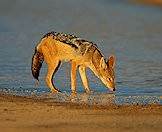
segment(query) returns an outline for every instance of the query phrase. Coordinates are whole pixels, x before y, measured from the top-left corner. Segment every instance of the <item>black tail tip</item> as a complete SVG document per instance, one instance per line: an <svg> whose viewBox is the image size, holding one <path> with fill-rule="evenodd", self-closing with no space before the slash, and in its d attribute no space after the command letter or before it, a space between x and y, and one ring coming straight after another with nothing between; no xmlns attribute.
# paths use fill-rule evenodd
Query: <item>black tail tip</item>
<svg viewBox="0 0 162 132"><path fill-rule="evenodd" d="M39 81L39 77L38 79L39 75L39 72L37 72L33 70L32 69L32 74L34 78L35 79Z"/></svg>

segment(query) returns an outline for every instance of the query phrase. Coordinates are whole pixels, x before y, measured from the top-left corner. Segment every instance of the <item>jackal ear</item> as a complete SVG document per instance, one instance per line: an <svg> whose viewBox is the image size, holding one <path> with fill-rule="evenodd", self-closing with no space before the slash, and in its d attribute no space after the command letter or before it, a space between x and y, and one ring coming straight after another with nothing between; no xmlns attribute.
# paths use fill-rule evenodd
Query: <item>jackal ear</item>
<svg viewBox="0 0 162 132"><path fill-rule="evenodd" d="M114 55L110 55L112 56L109 56L107 63L107 64L110 68L114 68L115 66L116 61L116 57Z"/></svg>
<svg viewBox="0 0 162 132"><path fill-rule="evenodd" d="M107 66L103 57L102 57L100 61L100 68L106 68Z"/></svg>

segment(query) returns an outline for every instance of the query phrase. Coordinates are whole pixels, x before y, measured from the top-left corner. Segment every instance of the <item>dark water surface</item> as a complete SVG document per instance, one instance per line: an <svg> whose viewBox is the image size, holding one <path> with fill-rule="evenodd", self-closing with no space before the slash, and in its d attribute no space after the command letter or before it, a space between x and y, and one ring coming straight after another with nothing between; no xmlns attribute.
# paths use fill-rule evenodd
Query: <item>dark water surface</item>
<svg viewBox="0 0 162 132"><path fill-rule="evenodd" d="M89 96L80 94L84 91L79 77L78 75L78 84L79 98L83 99L81 96L88 98L99 98L96 100L102 102L111 96L115 96L116 103L131 103L131 99L135 102L149 103L160 102L160 98L162 95L162 8L140 5L134 5L125 1L111 0L108 1L104 0L96 1L98 0L88 0L84 1L80 0L61 0L63 1L55 0L42 0L36 1L28 0L5 0L0 2L0 90L3 91L14 93L21 95L28 95L35 94L40 95L49 93L44 81L44 77L47 69L46 65L44 64L41 70L40 81L41 79L40 85L37 89L34 85L34 81L30 70L32 54L37 43L44 34L50 31L62 32L75 34L80 37L87 39L96 43L106 57L111 54L115 54L117 57L116 76L117 86L117 90L115 94L111 95L101 82L88 69L88 74L91 88L97 93ZM69 94L70 90L70 65L67 63L62 65L61 69L57 73L54 81L57 87L61 90ZM64 94L62 98L66 97Z"/></svg>

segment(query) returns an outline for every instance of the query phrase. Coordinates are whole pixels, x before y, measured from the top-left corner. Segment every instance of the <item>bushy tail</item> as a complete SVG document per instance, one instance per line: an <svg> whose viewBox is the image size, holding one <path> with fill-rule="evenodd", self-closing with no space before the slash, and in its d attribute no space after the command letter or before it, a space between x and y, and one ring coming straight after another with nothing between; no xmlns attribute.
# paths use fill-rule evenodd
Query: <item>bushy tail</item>
<svg viewBox="0 0 162 132"><path fill-rule="evenodd" d="M33 77L39 81L38 76L39 78L39 73L43 62L44 60L43 54L36 49L38 48L35 48L35 52L32 58L32 63L31 68Z"/></svg>

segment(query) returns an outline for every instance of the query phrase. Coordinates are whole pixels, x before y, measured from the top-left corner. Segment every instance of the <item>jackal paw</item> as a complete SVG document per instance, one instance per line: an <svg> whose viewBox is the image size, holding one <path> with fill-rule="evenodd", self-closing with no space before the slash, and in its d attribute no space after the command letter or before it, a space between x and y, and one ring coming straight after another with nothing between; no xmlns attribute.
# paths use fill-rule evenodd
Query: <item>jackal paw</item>
<svg viewBox="0 0 162 132"><path fill-rule="evenodd" d="M71 94L72 97L74 97L78 94L77 93L76 91L72 91Z"/></svg>
<svg viewBox="0 0 162 132"><path fill-rule="evenodd" d="M93 91L89 89L85 89L87 90L85 91L88 95L89 94L93 93Z"/></svg>
<svg viewBox="0 0 162 132"><path fill-rule="evenodd" d="M51 89L52 94L53 93L57 93L62 92L60 90L56 89Z"/></svg>
<svg viewBox="0 0 162 132"><path fill-rule="evenodd" d="M91 90L89 89L85 89L85 91L87 94L91 93Z"/></svg>

